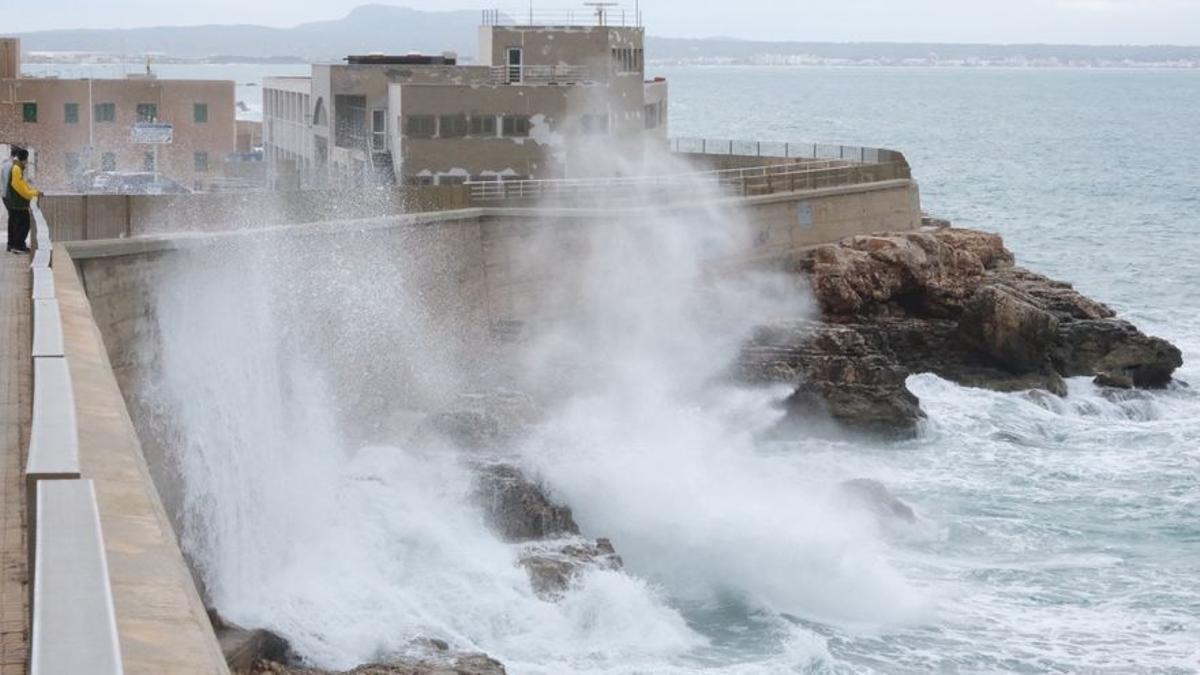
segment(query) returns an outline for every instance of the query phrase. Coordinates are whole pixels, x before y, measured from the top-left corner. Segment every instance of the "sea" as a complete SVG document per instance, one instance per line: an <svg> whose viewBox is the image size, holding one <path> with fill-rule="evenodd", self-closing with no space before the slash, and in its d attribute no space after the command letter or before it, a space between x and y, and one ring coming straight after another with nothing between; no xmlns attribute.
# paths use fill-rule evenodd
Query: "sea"
<svg viewBox="0 0 1200 675"><path fill-rule="evenodd" d="M586 533L609 536L625 559L627 574L595 573L550 611L530 599L521 577L447 559L502 560L511 555L499 544L432 534L430 525L454 510L430 482L453 481L454 468L372 449L356 454L351 474L373 476L335 521L338 535L324 541L323 559L288 568L284 578L311 591L227 600L233 619L279 629L316 663L346 668L376 655L388 636L414 624L502 659L513 673L832 673L1021 672L1200 673L1200 388L1200 338L1200 72L1155 70L851 67L651 66L669 81L672 136L835 143L900 149L912 165L926 211L960 226L999 232L1022 266L1071 283L1143 329L1179 345L1186 363L1165 391L1106 392L1084 378L1070 379L1068 397L963 388L928 374L909 378L928 418L916 439L897 441L818 437L736 452L739 437L685 406L663 405L638 443L587 446L607 459L580 451L538 464L550 486L574 506ZM877 479L917 512L916 526L874 527L812 505L825 488L852 477ZM249 111L262 110L254 92L265 74L303 74L305 66L160 66L161 76L233 78ZM613 428L593 425L608 410L604 401L566 418L591 439L611 437ZM367 547L346 533L368 525L364 538L416 542L413 546ZM181 330L172 358L188 373L187 355L198 348ZM610 403L636 429L643 410ZM723 401L724 412L752 405L748 398ZM433 577L405 576L396 570L410 564ZM459 532L474 532L469 522L450 519ZM205 378L212 369L195 363L194 376ZM220 426L200 416L195 428ZM230 584L253 595L254 583ZM214 296L214 314L229 304Z"/></svg>

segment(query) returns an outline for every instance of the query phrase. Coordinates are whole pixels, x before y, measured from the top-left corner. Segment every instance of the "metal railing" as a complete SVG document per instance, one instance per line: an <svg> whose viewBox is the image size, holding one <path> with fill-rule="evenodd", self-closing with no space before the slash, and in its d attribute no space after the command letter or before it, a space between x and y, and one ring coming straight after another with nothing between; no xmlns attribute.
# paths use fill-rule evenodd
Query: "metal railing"
<svg viewBox="0 0 1200 675"><path fill-rule="evenodd" d="M596 69L586 66L557 65L551 66L533 66L491 66L489 79L492 84L539 84L543 85L588 83L599 81Z"/></svg>
<svg viewBox="0 0 1200 675"><path fill-rule="evenodd" d="M671 139L670 145L672 152L681 153L795 159L838 159L862 164L904 162L903 155L896 151L879 148L812 143L748 141L683 137Z"/></svg>
<svg viewBox="0 0 1200 675"><path fill-rule="evenodd" d="M486 9L482 11L482 26L575 26L642 27L642 17L638 8L629 9L617 6L589 9L569 10L495 9Z"/></svg>
<svg viewBox="0 0 1200 675"><path fill-rule="evenodd" d="M708 198L756 196L911 178L907 162L863 163L839 159L828 160L681 174L608 178L495 181L467 182L472 204L485 204L498 202L537 203L557 202L576 206L657 204Z"/></svg>

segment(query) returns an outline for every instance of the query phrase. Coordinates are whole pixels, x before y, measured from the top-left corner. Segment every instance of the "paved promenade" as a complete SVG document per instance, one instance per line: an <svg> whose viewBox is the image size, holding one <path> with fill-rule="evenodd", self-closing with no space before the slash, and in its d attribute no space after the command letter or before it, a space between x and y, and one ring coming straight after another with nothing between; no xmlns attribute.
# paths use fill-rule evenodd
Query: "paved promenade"
<svg viewBox="0 0 1200 675"><path fill-rule="evenodd" d="M23 472L28 441L32 388L30 345L31 341L30 308L31 280L30 257L3 252L0 261L0 453L0 564L2 568L0 579L0 675L25 675L28 656L28 598L25 532L25 504ZM0 213L0 226L6 226L5 217Z"/></svg>

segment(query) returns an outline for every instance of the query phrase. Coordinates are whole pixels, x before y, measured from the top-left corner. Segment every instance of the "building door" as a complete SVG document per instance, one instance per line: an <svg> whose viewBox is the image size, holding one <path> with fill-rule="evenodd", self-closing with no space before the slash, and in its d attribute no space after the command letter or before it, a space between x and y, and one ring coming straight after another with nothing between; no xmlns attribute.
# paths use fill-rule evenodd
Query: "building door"
<svg viewBox="0 0 1200 675"><path fill-rule="evenodd" d="M506 79L507 83L517 83L522 81L523 49L516 47L511 47L506 50L507 77Z"/></svg>

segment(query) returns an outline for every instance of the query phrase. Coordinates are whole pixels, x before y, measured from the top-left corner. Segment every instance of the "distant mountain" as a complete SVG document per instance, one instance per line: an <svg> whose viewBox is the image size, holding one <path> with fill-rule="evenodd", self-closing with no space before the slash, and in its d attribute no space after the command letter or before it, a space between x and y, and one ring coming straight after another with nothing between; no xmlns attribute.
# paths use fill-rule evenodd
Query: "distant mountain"
<svg viewBox="0 0 1200 675"><path fill-rule="evenodd" d="M301 24L288 30L250 25L218 25L95 30L91 29L43 31L19 34L24 51L76 51L126 54L161 53L180 58L203 58L221 55L261 58L289 55L309 60L337 60L349 54L373 52L402 53L414 51L436 53L451 50L463 55L474 55L480 14L474 11L426 12L388 5L364 5L355 9L342 19Z"/></svg>
<svg viewBox="0 0 1200 675"><path fill-rule="evenodd" d="M480 13L473 11L426 12L397 6L371 4L358 7L342 19L308 23L285 29L248 25L220 25L97 30L57 30L20 34L26 51L93 51L132 55L160 52L176 58L211 58L221 55L222 60L279 58L286 55L313 61L335 61L349 54L373 52L401 53L413 51L436 53L449 50L466 57L475 55ZM966 61L1059 60L1065 62L1113 62L1158 63L1177 60L1200 63L1200 47L1154 46L1089 46L791 42L767 42L727 38L685 39L648 37L646 49L649 60L683 61L728 60L732 62L752 62L765 56L812 57L817 61L896 62L909 60Z"/></svg>

